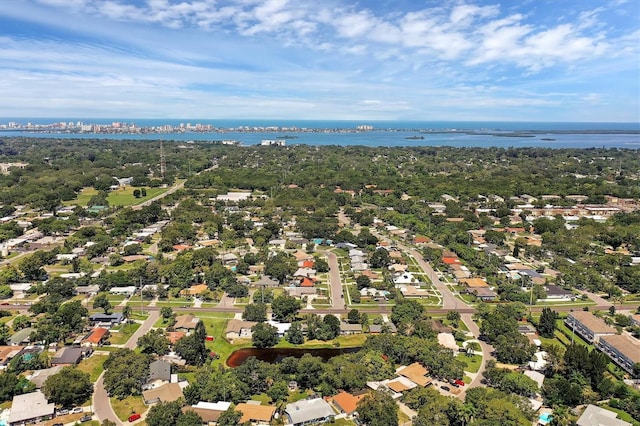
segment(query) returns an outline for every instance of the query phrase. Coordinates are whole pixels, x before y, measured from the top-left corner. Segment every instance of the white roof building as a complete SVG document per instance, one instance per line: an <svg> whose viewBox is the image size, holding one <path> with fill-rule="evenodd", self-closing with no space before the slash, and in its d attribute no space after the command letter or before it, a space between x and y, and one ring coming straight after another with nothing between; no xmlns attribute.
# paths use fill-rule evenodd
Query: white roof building
<svg viewBox="0 0 640 426"><path fill-rule="evenodd" d="M55 403L49 403L42 392L38 391L35 392L14 396L8 421L9 425L17 425L33 421L37 422L41 419L49 418L54 415L55 407Z"/></svg>
<svg viewBox="0 0 640 426"><path fill-rule="evenodd" d="M289 418L291 424L295 425L301 425L316 421L319 422L323 421L336 414L335 413L329 404L323 398L315 398L317 399L305 400L301 400L294 403L287 404L284 411Z"/></svg>

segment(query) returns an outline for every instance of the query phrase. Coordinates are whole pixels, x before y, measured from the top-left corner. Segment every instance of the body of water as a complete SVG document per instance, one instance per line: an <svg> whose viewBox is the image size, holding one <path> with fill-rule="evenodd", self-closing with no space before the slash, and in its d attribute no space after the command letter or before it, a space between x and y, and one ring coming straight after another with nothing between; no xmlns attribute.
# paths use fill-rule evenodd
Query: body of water
<svg viewBox="0 0 640 426"><path fill-rule="evenodd" d="M226 362L227 366L234 368L237 367L250 357L254 357L261 361L272 363L277 363L288 357L301 358L304 354L309 354L315 357L320 357L325 362L336 356L359 351L360 347L353 347L351 348L322 348L318 349L300 348L267 348L263 349L253 348L248 348L240 349L232 353Z"/></svg>
<svg viewBox="0 0 640 426"><path fill-rule="evenodd" d="M79 122L97 124L110 124L114 122L134 123L139 127L170 125L176 127L186 123L210 125L223 129L282 127L305 129L314 129L314 131L241 131L231 130L203 133L198 132L135 134L88 134L12 131L1 131L0 136L16 136L54 138L78 138L120 140L124 139L147 140L206 141L235 140L244 145L255 145L266 139L286 138L286 145L303 144L317 146L329 145L352 146L447 146L470 147L503 147L588 148L619 148L640 149L640 123L539 123L517 122L432 122L390 121L322 121L300 120L155 120L109 119L0 119L0 124L14 121L18 123L48 124L56 122ZM374 130L365 132L352 132L356 127L363 124L374 126ZM350 132L340 132L339 129L348 129Z"/></svg>

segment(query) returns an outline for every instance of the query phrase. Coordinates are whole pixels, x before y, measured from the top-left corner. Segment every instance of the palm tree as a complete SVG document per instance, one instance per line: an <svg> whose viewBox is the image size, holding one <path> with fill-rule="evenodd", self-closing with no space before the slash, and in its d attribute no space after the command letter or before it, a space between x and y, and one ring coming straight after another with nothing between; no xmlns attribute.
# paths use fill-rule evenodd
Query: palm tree
<svg viewBox="0 0 640 426"><path fill-rule="evenodd" d="M457 421L463 426L469 424L473 419L474 413L475 415L475 410L473 406L468 404L459 404L454 414Z"/></svg>
<svg viewBox="0 0 640 426"><path fill-rule="evenodd" d="M125 320L125 325L128 324L132 311L131 307L128 304L123 307L122 312L123 317Z"/></svg>
<svg viewBox="0 0 640 426"><path fill-rule="evenodd" d="M475 341L472 341L467 343L467 356L471 356L477 352L481 352L481 347L479 343Z"/></svg>

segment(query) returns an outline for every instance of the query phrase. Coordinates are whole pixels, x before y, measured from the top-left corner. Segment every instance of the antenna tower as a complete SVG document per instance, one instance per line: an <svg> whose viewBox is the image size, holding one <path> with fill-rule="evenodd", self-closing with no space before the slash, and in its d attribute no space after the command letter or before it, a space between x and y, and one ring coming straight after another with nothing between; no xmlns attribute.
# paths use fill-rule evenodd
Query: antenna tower
<svg viewBox="0 0 640 426"><path fill-rule="evenodd" d="M164 142L160 141L160 173L163 180L165 176L166 164L165 156L164 152L163 143Z"/></svg>

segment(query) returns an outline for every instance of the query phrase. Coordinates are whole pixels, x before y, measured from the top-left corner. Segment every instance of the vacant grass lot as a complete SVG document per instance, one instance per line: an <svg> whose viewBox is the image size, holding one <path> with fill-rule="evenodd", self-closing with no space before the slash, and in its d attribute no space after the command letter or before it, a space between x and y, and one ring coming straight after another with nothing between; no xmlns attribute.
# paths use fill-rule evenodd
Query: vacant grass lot
<svg viewBox="0 0 640 426"><path fill-rule="evenodd" d="M147 195L146 197L136 198L132 195L136 188L127 185L126 187L110 192L107 200L110 206L129 206L139 204L163 193L167 191L170 187L162 188L146 188Z"/></svg>
<svg viewBox="0 0 640 426"><path fill-rule="evenodd" d="M129 416L134 413L144 413L147 409L143 401L142 396L131 396L121 400L116 397L110 398L112 407L119 419L123 421L127 421Z"/></svg>
<svg viewBox="0 0 640 426"><path fill-rule="evenodd" d="M95 383L103 370L103 365L108 356L106 355L97 355L95 354L90 357L82 360L78 365L79 370L89 374L91 382Z"/></svg>
<svg viewBox="0 0 640 426"><path fill-rule="evenodd" d="M124 324L120 326L118 331L112 331L110 334L109 340L111 344L118 345L126 343L129 339L135 332L139 328L141 324L137 323L131 324Z"/></svg>

